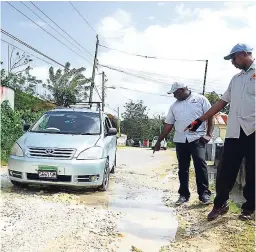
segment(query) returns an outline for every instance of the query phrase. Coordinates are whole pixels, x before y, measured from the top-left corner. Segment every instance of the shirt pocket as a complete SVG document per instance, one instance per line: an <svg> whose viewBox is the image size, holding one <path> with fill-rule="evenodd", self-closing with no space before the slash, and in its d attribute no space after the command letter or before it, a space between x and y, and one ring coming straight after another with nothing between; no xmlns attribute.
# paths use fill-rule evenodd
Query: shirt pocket
<svg viewBox="0 0 256 252"><path fill-rule="evenodd" d="M251 78L249 81L248 85L247 86L247 93L251 95L255 96L255 86L256 82L255 84L255 79Z"/></svg>

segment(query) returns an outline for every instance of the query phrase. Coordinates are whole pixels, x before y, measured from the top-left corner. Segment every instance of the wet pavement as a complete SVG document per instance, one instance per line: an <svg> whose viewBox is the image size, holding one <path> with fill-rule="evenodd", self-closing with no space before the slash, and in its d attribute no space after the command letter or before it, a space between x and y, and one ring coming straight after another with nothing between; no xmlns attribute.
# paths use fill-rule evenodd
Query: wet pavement
<svg viewBox="0 0 256 252"><path fill-rule="evenodd" d="M21 195L24 197L31 195L48 200L52 200L58 197L76 200L80 206L84 206L99 212L99 216L104 211L109 211L113 212L113 216L119 217L111 221L116 221L116 229L119 234L119 239L115 241L111 251L117 251L123 252L130 251L132 247L140 249L145 252L158 252L164 246L175 239L178 226L175 210L169 207L166 207L163 201L164 194L163 190L151 186L151 178L160 177L151 170L157 168L162 164L171 161L168 153L164 151L159 152L152 156L152 151L144 149L134 148L120 148L117 154L117 164L116 173L111 176L110 186L108 192L101 192L93 190L71 190L66 188L44 187L34 187L27 189L15 189L10 183L5 173L1 175L3 192L11 192L15 195ZM170 173L164 177L159 179L159 184L164 184L170 175ZM107 222L111 220L103 219ZM104 222L102 227L104 230ZM110 251L106 249L102 251Z"/></svg>
<svg viewBox="0 0 256 252"><path fill-rule="evenodd" d="M157 167L164 159L166 153L157 153L159 157L153 157L150 151L142 149L129 148L118 151L118 158L117 171L120 171L112 178L108 192L102 193L96 193L93 195L80 195L81 202L88 205L110 209L116 212L121 212L125 216L119 220L117 224L117 228L123 238L118 250L124 252L131 251L131 245L144 251L151 252L159 251L161 247L174 240L178 226L175 210L164 205L163 200L164 194L162 190L153 189L139 185L136 185L136 181L129 181L129 174L137 175L139 179L146 180L148 171L153 167ZM161 181L165 184L166 177Z"/></svg>

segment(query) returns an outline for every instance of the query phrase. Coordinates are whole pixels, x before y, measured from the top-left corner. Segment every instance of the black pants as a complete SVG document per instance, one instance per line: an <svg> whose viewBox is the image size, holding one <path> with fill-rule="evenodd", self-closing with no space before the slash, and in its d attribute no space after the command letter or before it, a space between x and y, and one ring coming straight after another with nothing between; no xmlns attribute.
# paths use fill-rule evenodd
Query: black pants
<svg viewBox="0 0 256 252"><path fill-rule="evenodd" d="M208 180L208 176L207 165L205 161L205 155L206 151L204 142L203 144L199 139L190 143L186 142L187 143L176 143L176 150L179 168L179 173L178 171L179 176L180 186L178 193L182 196L188 198L190 197L189 186L189 171L191 156L191 154L193 159L195 170L197 187L197 191L199 195L199 199L204 193L211 194L208 188L209 185Z"/></svg>
<svg viewBox="0 0 256 252"><path fill-rule="evenodd" d="M246 184L243 189L243 194L246 201L243 205L241 209L251 210L255 210L255 133L247 136L241 128L239 139L231 138L226 138L224 146L224 150L221 164L217 172L216 185L216 196L214 202L215 207L221 207L229 198L229 194L233 187L235 183L240 167L243 158L245 157L245 180Z"/></svg>

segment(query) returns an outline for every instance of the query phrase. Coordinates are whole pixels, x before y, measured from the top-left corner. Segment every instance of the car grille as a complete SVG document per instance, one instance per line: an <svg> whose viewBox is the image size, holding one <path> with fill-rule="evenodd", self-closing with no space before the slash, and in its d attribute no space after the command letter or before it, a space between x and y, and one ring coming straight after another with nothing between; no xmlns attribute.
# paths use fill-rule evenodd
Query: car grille
<svg viewBox="0 0 256 252"><path fill-rule="evenodd" d="M73 178L69 175L57 175L57 179L45 178L39 178L39 175L35 173L27 173L27 179L30 180L37 180L46 181L61 182L71 182L71 178Z"/></svg>
<svg viewBox="0 0 256 252"><path fill-rule="evenodd" d="M28 154L29 157L48 158L59 159L71 159L75 153L76 150L74 149L55 148L43 148L33 147L29 147L28 150L29 153Z"/></svg>

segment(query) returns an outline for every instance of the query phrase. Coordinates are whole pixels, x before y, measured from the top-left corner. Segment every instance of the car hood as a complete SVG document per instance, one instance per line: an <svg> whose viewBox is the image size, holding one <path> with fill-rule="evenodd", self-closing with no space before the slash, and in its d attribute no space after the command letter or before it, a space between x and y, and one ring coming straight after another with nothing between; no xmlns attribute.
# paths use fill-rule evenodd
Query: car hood
<svg viewBox="0 0 256 252"><path fill-rule="evenodd" d="M100 139L100 135L76 135L60 134L38 133L26 132L18 141L18 143L23 147L40 147L45 148L43 147L52 148L70 148L80 150L82 150L95 146L99 139Z"/></svg>

